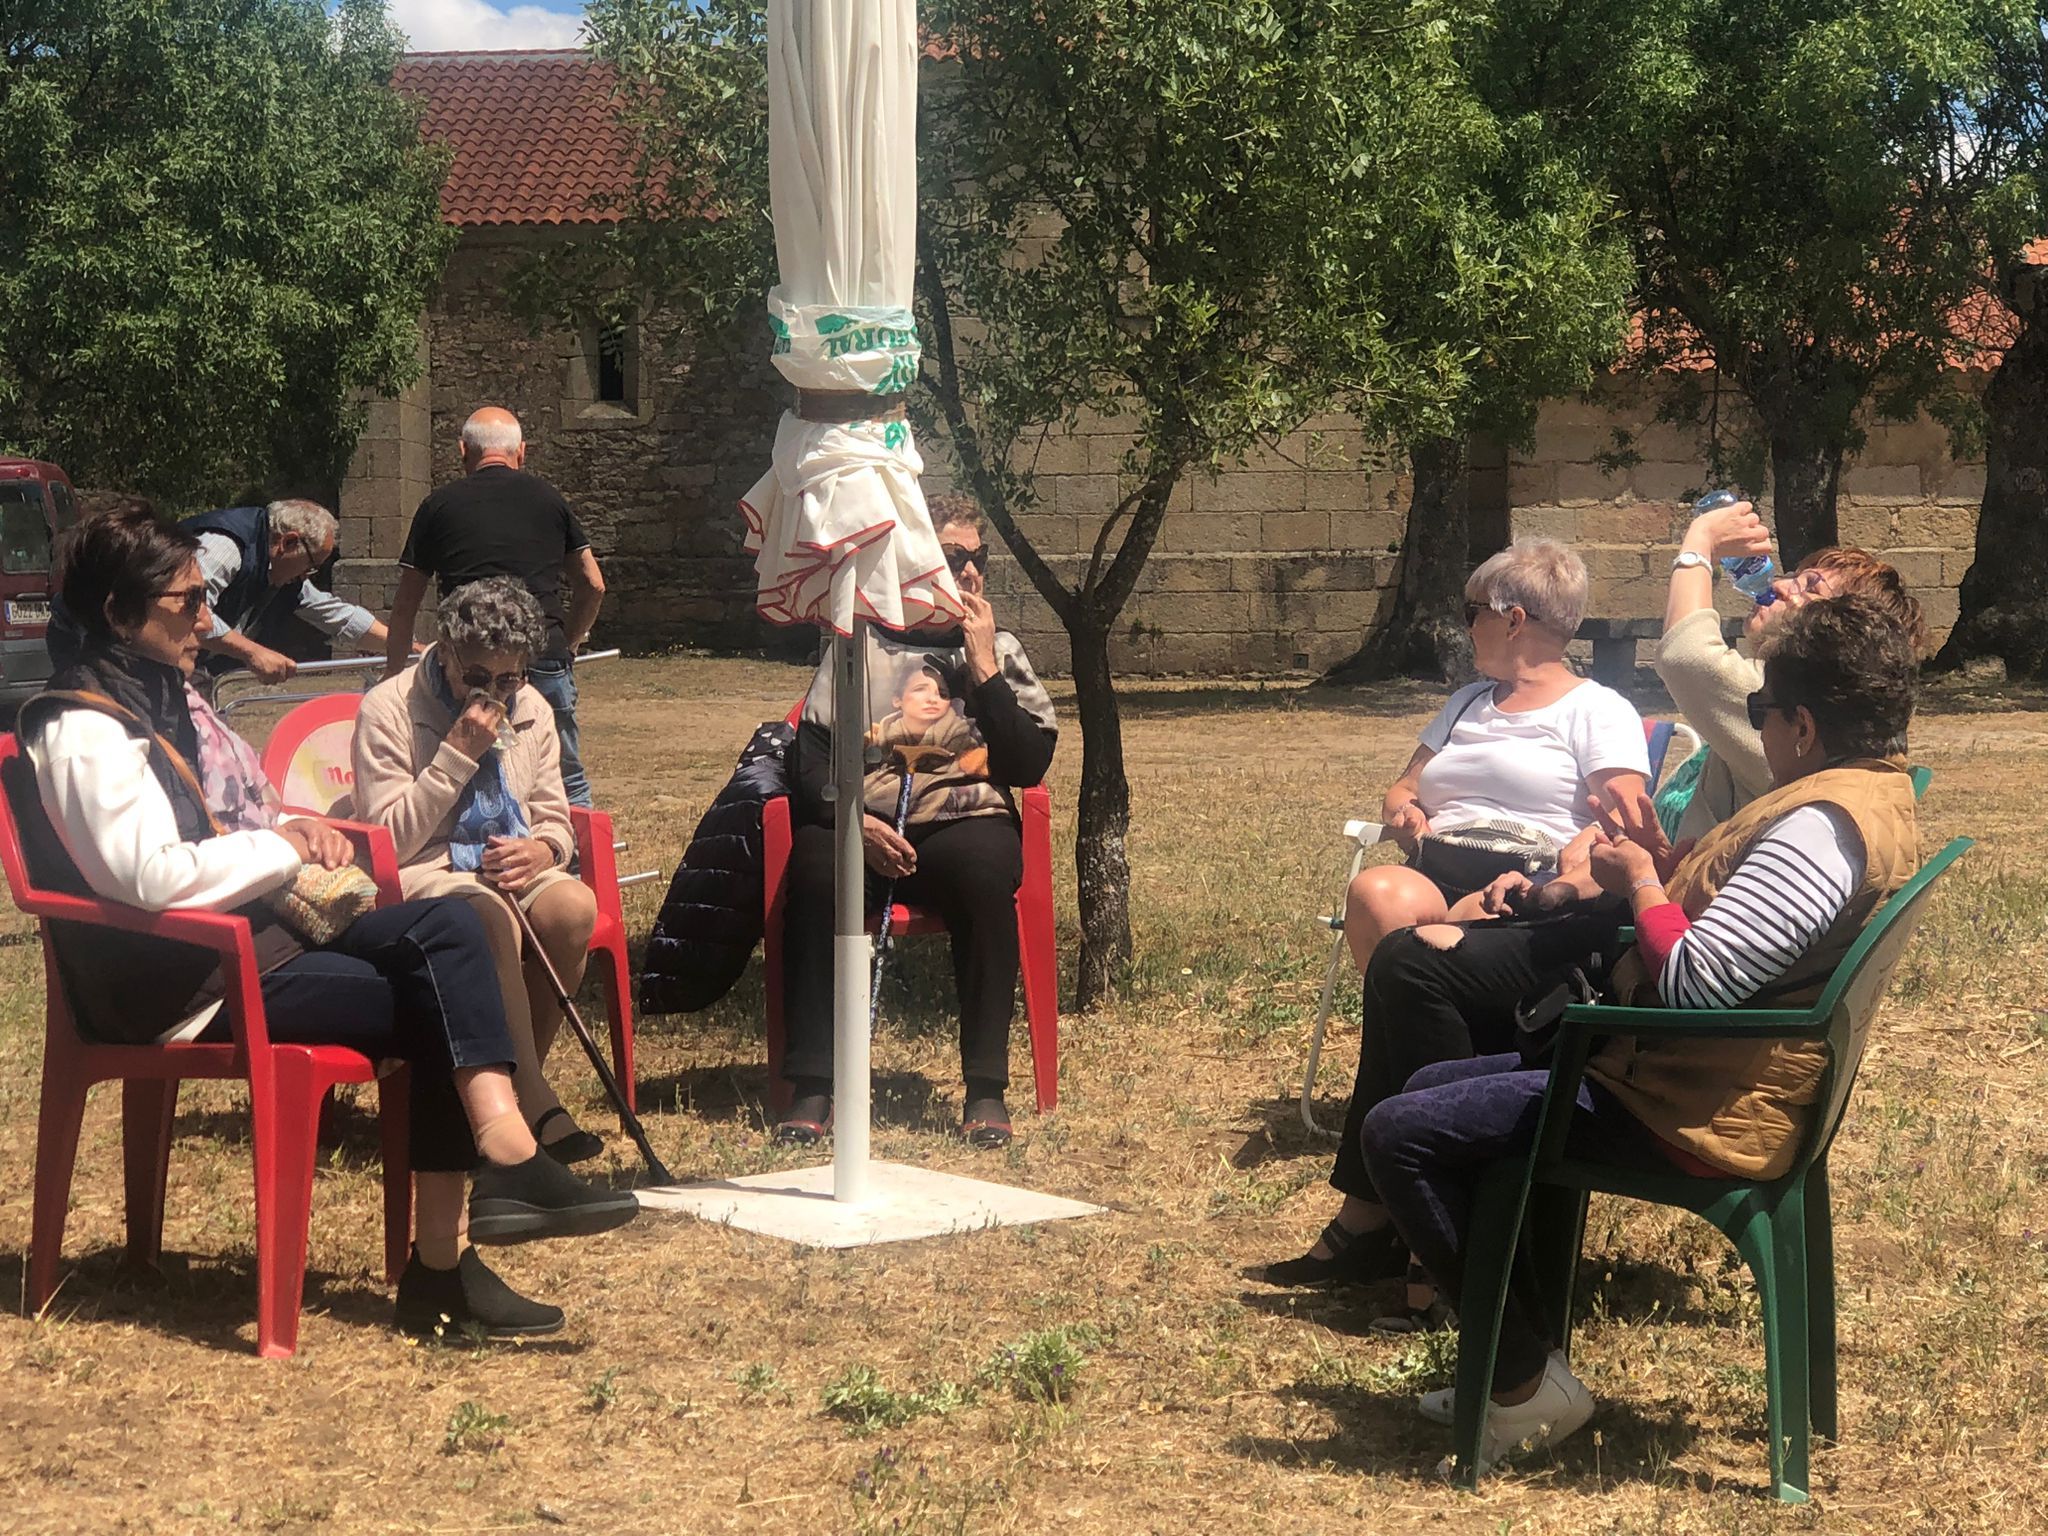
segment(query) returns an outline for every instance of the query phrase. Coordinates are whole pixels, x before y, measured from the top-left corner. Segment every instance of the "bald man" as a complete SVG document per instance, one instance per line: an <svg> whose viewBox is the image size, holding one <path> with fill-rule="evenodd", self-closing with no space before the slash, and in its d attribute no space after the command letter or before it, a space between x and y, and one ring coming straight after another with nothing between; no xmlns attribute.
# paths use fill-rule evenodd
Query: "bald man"
<svg viewBox="0 0 2048 1536"><path fill-rule="evenodd" d="M460 431L464 478L434 490L419 506L400 559L401 577L389 625L387 677L404 666L429 577L436 578L443 598L458 585L491 576L509 576L523 583L538 600L548 623L548 646L529 666L529 681L553 708L561 749L563 782L571 804L590 806L591 792L580 760L573 659L594 625L606 588L588 539L563 497L543 479L524 470L526 449L518 418L503 408L486 406L472 413Z"/></svg>

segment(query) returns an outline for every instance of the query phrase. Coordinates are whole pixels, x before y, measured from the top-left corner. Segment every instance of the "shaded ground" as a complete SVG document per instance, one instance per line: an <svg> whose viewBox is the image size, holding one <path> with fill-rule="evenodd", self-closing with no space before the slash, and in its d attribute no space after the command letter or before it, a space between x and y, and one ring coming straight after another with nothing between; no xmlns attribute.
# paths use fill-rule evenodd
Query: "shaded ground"
<svg viewBox="0 0 2048 1536"><path fill-rule="evenodd" d="M75 1269L47 1317L20 1317L41 1032L38 951L18 916L0 925L0 1289L14 1313L0 1321L0 1467L7 1531L487 1531L529 1526L603 1531L1984 1532L2047 1527L2048 1140L2040 1112L2048 1051L2048 882L2040 794L2048 700L1944 694L1916 728L1916 755L1937 773L1926 811L1931 837L1979 836L1908 962L1835 1159L1841 1248L1845 1443L1817 1455L1815 1505L1790 1511L1765 1501L1761 1341L1753 1298L1725 1245L1697 1223L1599 1202L1588 1239L1591 1315L1578 1358L1605 1405L1594 1430L1473 1498L1433 1479L1447 1436L1416 1419L1407 1401L1442 1378L1443 1351L1363 1335L1386 1293L1289 1300L1240 1280L1239 1266L1300 1251L1327 1214L1326 1147L1303 1136L1291 1102L1328 948L1309 917L1332 900L1345 857L1336 829L1396 772L1431 701L1425 692L1147 687L1128 696L1139 962L1123 1006L1063 1022L1062 1103L1006 1156L973 1154L948 1136L960 1102L942 948L924 943L884 998L876 1154L1012 1180L1110 1205L1102 1219L845 1254L814 1252L662 1216L590 1243L504 1251L511 1279L570 1308L570 1330L550 1346L489 1352L408 1345L386 1332L371 1124L352 1110L317 1186L303 1350L286 1365L255 1360L248 1160L232 1093L195 1084L182 1102L162 1279L122 1278L116 1099L103 1091L89 1111L66 1251ZM633 844L627 865L672 864L753 724L783 713L805 674L779 665L684 658L588 669L584 721L594 780ZM640 1035L642 1089L659 1150L685 1176L776 1167L755 1111L765 1086L752 973L711 1016L646 1021ZM556 1078L592 1129L609 1129L586 1072L562 1056ZM1356 1025L1339 1026L1323 1084L1327 1117L1348 1085ZM1054 769L1055 814L1070 817L1077 734ZM1057 838L1071 940L1070 818ZM659 896L647 887L630 904L643 932Z"/></svg>

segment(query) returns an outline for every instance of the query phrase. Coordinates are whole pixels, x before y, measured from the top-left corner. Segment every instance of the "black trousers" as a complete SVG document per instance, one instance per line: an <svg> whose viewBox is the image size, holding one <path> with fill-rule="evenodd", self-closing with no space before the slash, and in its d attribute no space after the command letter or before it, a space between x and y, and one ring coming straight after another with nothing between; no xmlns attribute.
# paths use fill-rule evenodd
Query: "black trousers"
<svg viewBox="0 0 2048 1536"><path fill-rule="evenodd" d="M468 1172L479 1158L453 1079L457 1069L513 1065L514 1054L486 931L471 905L458 897L410 901L371 911L355 921L334 944L296 956L261 978L269 1033L273 1042L346 1046L374 1059L403 1058L410 1066L410 1159L416 1172ZM227 1020L217 1015L201 1038L229 1039Z"/></svg>
<svg viewBox="0 0 2048 1536"><path fill-rule="evenodd" d="M1008 1083L1008 1045L1020 962L1015 900L1022 876L1021 836L1017 824L1005 815L909 826L904 834L917 850L917 869L895 884L895 900L935 910L948 928L960 1011L963 1077L975 1086L1001 1090ZM833 1071L833 834L830 826L800 825L794 829L783 928L783 954L787 1079L830 1079ZM887 882L870 871L867 877L868 910L876 911Z"/></svg>
<svg viewBox="0 0 2048 1536"><path fill-rule="evenodd" d="M1597 954L1612 964L1615 934L1624 918L1619 911L1572 913L1533 921L1502 920L1464 924L1461 942L1442 950L1404 929L1387 936L1376 949L1364 977L1363 1030L1358 1074L1330 1182L1342 1194L1378 1201L1367 1168L1360 1135L1368 1112L1402 1091L1417 1072L1436 1063L1510 1052L1516 1048L1516 1006L1557 986L1573 968Z"/></svg>

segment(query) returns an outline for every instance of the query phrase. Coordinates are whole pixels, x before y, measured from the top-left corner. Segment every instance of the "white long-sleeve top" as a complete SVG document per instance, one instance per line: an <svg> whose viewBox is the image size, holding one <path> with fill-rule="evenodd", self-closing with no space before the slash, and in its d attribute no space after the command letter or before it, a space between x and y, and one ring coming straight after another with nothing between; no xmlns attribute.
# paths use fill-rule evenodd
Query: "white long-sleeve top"
<svg viewBox="0 0 2048 1536"><path fill-rule="evenodd" d="M100 897L153 911L182 907L213 911L231 910L283 886L298 875L301 862L292 844L272 830L243 831L189 843L181 836L173 806L148 764L149 744L131 736L119 721L94 709L75 708L53 715L26 745L43 804L63 844L90 889Z"/></svg>

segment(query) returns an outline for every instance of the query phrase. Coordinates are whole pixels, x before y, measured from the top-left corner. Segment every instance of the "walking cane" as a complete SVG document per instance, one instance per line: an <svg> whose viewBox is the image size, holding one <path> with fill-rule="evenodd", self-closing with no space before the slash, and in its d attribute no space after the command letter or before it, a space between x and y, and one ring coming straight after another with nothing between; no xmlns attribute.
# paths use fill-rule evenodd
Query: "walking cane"
<svg viewBox="0 0 2048 1536"><path fill-rule="evenodd" d="M591 1062L624 1128L635 1144L651 1176L658 1185L675 1183L674 1177L653 1150L641 1123L627 1103L615 1077L535 932L527 914L517 900L507 896L533 957L537 958L551 985L556 999L573 1031Z"/></svg>

